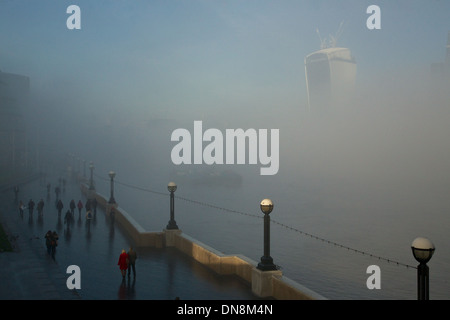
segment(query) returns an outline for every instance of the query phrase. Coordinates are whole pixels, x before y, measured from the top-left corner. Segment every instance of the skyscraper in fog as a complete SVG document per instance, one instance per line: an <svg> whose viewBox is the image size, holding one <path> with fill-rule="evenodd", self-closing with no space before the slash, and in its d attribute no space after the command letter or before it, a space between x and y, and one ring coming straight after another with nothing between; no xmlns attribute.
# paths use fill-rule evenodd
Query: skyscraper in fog
<svg viewBox="0 0 450 320"><path fill-rule="evenodd" d="M307 92L308 102L308 106L311 111L319 110L324 110L333 106L344 104L350 102L354 95L356 76L356 62L349 49L338 47L330 47L321 49L306 56L305 61L305 71Z"/></svg>
<svg viewBox="0 0 450 320"><path fill-rule="evenodd" d="M446 47L446 54L444 62L437 62L431 63L431 87L432 93L436 94L440 93L449 94L450 76L450 32L448 32L448 35Z"/></svg>
<svg viewBox="0 0 450 320"><path fill-rule="evenodd" d="M448 36L446 48L446 56L445 65L447 76L447 80L449 80L450 78L450 32L448 32Z"/></svg>

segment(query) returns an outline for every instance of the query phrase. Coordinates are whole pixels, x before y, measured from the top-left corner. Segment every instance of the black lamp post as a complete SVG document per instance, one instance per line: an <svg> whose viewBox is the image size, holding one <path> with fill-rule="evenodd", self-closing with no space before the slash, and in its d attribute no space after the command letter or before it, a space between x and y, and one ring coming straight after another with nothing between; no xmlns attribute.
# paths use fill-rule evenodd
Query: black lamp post
<svg viewBox="0 0 450 320"><path fill-rule="evenodd" d="M92 161L91 161L89 166L90 170L90 183L89 190L95 190L93 180L93 174L94 166Z"/></svg>
<svg viewBox="0 0 450 320"><path fill-rule="evenodd" d="M263 199L260 204L261 211L264 213L264 254L261 258L261 262L259 262L257 268L263 271L277 270L276 265L273 264L273 260L270 254L270 217L269 215L273 209L273 202L269 199Z"/></svg>
<svg viewBox="0 0 450 320"><path fill-rule="evenodd" d="M110 181L110 198L108 203L111 204L112 204L116 203L114 197L114 182L113 180L115 176L116 175L114 171L110 171L109 173Z"/></svg>
<svg viewBox="0 0 450 320"><path fill-rule="evenodd" d="M86 161L87 160L83 159L83 178L87 177L86 176Z"/></svg>
<svg viewBox="0 0 450 320"><path fill-rule="evenodd" d="M413 241L411 246L414 258L420 263L417 268L418 294L418 300L429 300L429 269L426 264L431 258L435 250L435 248L432 242L426 238L418 237Z"/></svg>
<svg viewBox="0 0 450 320"><path fill-rule="evenodd" d="M166 229L171 230L178 229L178 227L175 220L174 219L174 192L176 191L177 187L177 185L173 182L169 182L168 187L169 192L170 190L170 221L169 221L167 226Z"/></svg>

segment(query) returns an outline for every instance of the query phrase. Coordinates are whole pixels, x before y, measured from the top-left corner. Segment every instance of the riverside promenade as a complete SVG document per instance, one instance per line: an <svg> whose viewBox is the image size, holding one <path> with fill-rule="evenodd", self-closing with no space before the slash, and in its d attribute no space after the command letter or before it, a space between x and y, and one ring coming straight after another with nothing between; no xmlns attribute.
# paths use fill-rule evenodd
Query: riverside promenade
<svg viewBox="0 0 450 320"><path fill-rule="evenodd" d="M0 263L3 269L0 275L0 299L7 300L154 300L263 300L253 294L250 285L235 275L219 275L175 248L168 247L162 248L137 247L136 276L122 278L117 263L121 250L134 246L133 241L118 223L107 216L102 208L98 208L96 216L91 221L87 222L84 208L80 215L76 208L74 225L68 227L64 222L64 214L68 210L70 200L86 202L86 198L81 191L78 182L68 180L60 196L64 206L60 217L55 205L56 195L53 188L58 184L59 176L47 175L19 185L19 193L16 201L12 187L1 190L0 220L14 247L14 252L0 252ZM36 208L31 216L27 209L20 217L17 203L20 199L26 204L31 198L36 204L41 198L45 202L43 216L39 217ZM56 231L60 237L54 261L47 253L44 236L48 230ZM71 264L80 267L80 289L68 289L66 281L72 275L66 271ZM51 189L48 195L46 185L51 183Z"/></svg>

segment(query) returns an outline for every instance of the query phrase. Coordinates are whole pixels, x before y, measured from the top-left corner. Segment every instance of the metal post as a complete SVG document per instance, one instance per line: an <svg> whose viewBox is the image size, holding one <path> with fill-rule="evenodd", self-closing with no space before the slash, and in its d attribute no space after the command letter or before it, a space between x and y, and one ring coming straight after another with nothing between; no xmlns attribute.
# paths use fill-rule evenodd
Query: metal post
<svg viewBox="0 0 450 320"><path fill-rule="evenodd" d="M93 171L94 167L92 161L90 164L90 183L89 190L95 190L93 179Z"/></svg>
<svg viewBox="0 0 450 320"><path fill-rule="evenodd" d="M258 264L257 268L263 271L268 271L277 269L275 264L273 264L273 260L270 254L270 215L269 215L272 210L273 206L272 202L268 199L264 199L261 205L261 209L264 214L264 254L261 258L261 262Z"/></svg>
<svg viewBox="0 0 450 320"><path fill-rule="evenodd" d="M115 176L115 174L112 170L109 174L111 180L110 181L110 197L109 202L110 204L114 204L115 203L114 194L114 182L113 180Z"/></svg>
<svg viewBox="0 0 450 320"><path fill-rule="evenodd" d="M166 228L167 229L169 230L178 229L178 227L175 220L174 219L174 193L177 188L176 184L171 182L168 186L168 190L170 191L170 219Z"/></svg>
<svg viewBox="0 0 450 320"><path fill-rule="evenodd" d="M417 268L417 272L418 278L417 277L418 287L418 300L429 300L429 267L424 263L420 263Z"/></svg>

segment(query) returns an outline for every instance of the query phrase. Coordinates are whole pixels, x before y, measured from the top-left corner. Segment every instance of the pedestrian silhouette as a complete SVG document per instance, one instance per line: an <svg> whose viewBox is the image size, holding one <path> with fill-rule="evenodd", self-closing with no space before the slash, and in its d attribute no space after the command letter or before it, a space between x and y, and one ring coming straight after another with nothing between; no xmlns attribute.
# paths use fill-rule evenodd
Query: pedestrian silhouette
<svg viewBox="0 0 450 320"><path fill-rule="evenodd" d="M73 217L74 215L74 211L76 207L75 201L72 199L70 202L70 211L72 215Z"/></svg>
<svg viewBox="0 0 450 320"><path fill-rule="evenodd" d="M19 213L21 217L23 217L23 213L25 208L26 208L21 200L19 202Z"/></svg>
<svg viewBox="0 0 450 320"><path fill-rule="evenodd" d="M81 201L80 199L77 205L79 212L79 219L81 216L81 211L83 208L83 203Z"/></svg>
<svg viewBox="0 0 450 320"><path fill-rule="evenodd" d="M67 210L65 214L64 221L65 225L66 223L68 228L70 227L70 223L72 222L73 216L71 212L69 211L71 210Z"/></svg>
<svg viewBox="0 0 450 320"><path fill-rule="evenodd" d="M50 230L49 229L45 235L46 242L47 252L50 256L51 253L52 243L52 231Z"/></svg>
<svg viewBox="0 0 450 320"><path fill-rule="evenodd" d="M62 215L61 214L61 212L64 206L62 201L60 200L62 199L59 199L56 206L58 211L58 216Z"/></svg>
<svg viewBox="0 0 450 320"><path fill-rule="evenodd" d="M53 259L55 258L56 248L58 244L58 241L59 237L55 230L54 232L53 230L51 238L51 255Z"/></svg>
<svg viewBox="0 0 450 320"><path fill-rule="evenodd" d="M33 213L34 208L35 204L33 200L31 198L28 203L29 214L32 215Z"/></svg>
<svg viewBox="0 0 450 320"><path fill-rule="evenodd" d="M130 277L131 270L133 271L133 275L134 277L136 276L135 263L137 258L137 254L136 253L133 249L134 248L130 247L128 253L128 262L129 260L128 269L128 277Z"/></svg>
<svg viewBox="0 0 450 320"><path fill-rule="evenodd" d="M119 257L118 263L119 267L120 270L123 278L125 277L128 266L128 256L125 250L123 248L122 251Z"/></svg>
<svg viewBox="0 0 450 320"><path fill-rule="evenodd" d="M97 209L97 201L95 197L94 197L92 201L92 206L94 213L94 215L96 215Z"/></svg>
<svg viewBox="0 0 450 320"><path fill-rule="evenodd" d="M38 203L37 205L37 209L39 216L42 216L43 212L44 204L44 202L42 198Z"/></svg>

